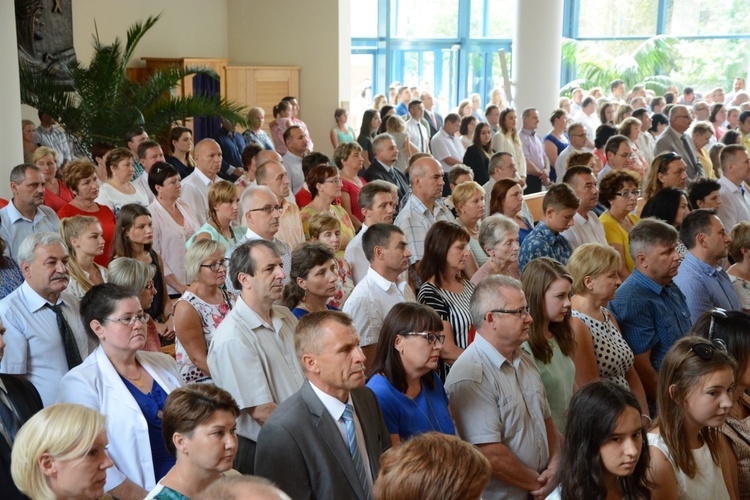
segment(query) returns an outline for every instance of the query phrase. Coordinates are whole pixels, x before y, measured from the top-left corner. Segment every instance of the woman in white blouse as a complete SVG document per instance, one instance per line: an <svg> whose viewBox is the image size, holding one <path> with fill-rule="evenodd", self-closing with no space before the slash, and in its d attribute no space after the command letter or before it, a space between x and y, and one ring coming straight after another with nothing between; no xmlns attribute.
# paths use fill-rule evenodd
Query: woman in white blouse
<svg viewBox="0 0 750 500"><path fill-rule="evenodd" d="M186 242L201 226L192 209L180 200L181 188L179 172L167 162L157 162L151 168L148 180L149 186L155 196L155 200L148 207L151 214L154 228L153 248L161 255L164 262L164 272L170 298L177 298L188 288L187 275L184 264L186 252Z"/></svg>
<svg viewBox="0 0 750 500"><path fill-rule="evenodd" d="M495 153L502 152L507 152L513 156L519 175L522 179L522 183L525 187L526 169L526 164L521 141L517 129L517 118L516 111L512 108L506 108L501 111L499 121L500 127L500 131L493 136L492 143L492 148Z"/></svg>
<svg viewBox="0 0 750 500"><path fill-rule="evenodd" d="M100 186L99 194L95 202L109 207L117 217L122 206L129 204L137 204L144 207L148 207L148 194L139 186L131 182L135 170L133 165L134 157L128 148L116 148L110 152L106 160L107 182Z"/></svg>

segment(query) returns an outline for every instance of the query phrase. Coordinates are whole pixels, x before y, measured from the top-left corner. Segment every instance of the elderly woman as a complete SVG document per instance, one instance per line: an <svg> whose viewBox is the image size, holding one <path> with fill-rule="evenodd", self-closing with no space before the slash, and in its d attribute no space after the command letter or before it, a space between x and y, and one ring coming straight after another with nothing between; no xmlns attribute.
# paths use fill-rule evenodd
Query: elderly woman
<svg viewBox="0 0 750 500"><path fill-rule="evenodd" d="M743 311L750 313L750 222L746 221L741 221L732 228L729 235L731 240L729 244L729 254L734 262L727 270L734 287L736 294L740 301Z"/></svg>
<svg viewBox="0 0 750 500"><path fill-rule="evenodd" d="M600 217L607 241L621 255L622 263L619 273L620 278L624 281L632 272L634 264L630 254L629 245L629 233L640 218L632 212L636 209L639 193L639 179L626 170L616 170L608 173L600 180L599 193L599 202L604 205L607 209Z"/></svg>
<svg viewBox="0 0 750 500"><path fill-rule="evenodd" d="M95 202L109 207L117 217L121 208L126 205L133 204L145 207L149 205L148 195L139 184L134 184L131 180L135 172L133 155L128 148L117 148L109 152L106 159L107 177L107 182L101 185L98 197Z"/></svg>
<svg viewBox="0 0 750 500"><path fill-rule="evenodd" d="M451 197L452 202L458 216L456 222L466 230L470 236L469 247L472 253L474 261L474 268L469 270L472 277L477 268L483 266L487 260L487 256L479 242L478 237L481 225L480 222L484 215L485 207L485 192L481 185L473 181L468 181L460 184L454 188Z"/></svg>
<svg viewBox="0 0 750 500"><path fill-rule="evenodd" d="M69 259L68 264L70 279L66 291L80 298L93 286L107 282L107 269L95 262L94 258L104 252L104 240L102 230L100 225L95 217L78 215L60 220L59 230L68 250Z"/></svg>
<svg viewBox="0 0 750 500"><path fill-rule="evenodd" d="M661 189L665 187L674 187L684 191L687 180L687 167L682 157L674 152L668 152L657 155L650 167L643 186L643 195L646 200L650 199Z"/></svg>
<svg viewBox="0 0 750 500"><path fill-rule="evenodd" d="M109 468L114 465L107 453L108 438L105 428L105 417L99 412L78 404L56 404L43 409L27 421L19 431L14 442L10 459L12 480L21 492L33 499L71 499L112 500L111 496L104 493L104 482Z"/></svg>
<svg viewBox="0 0 750 500"><path fill-rule="evenodd" d="M377 395L394 447L417 434L433 431L449 434L456 434L448 407L448 400L442 383L436 372L444 339L442 319L428 306L412 302L403 302L395 305L387 315L380 329L376 353L369 372L367 386Z"/></svg>
<svg viewBox="0 0 750 500"><path fill-rule="evenodd" d="M398 150L398 156L394 166L404 173L408 172L407 171L409 159L414 153L420 152L416 146L412 145L408 134L405 132L406 128L405 121L400 117L395 115L389 117L386 121L385 132L391 135L395 143Z"/></svg>
<svg viewBox="0 0 750 500"><path fill-rule="evenodd" d="M234 307L235 297L221 288L226 278L228 264L225 255L225 248L220 242L209 240L200 240L191 246L186 255L185 266L188 279L191 283L174 305L174 322L177 339L175 347L176 359L181 374L186 384L197 382L210 382L210 371L207 364L207 354L215 331L229 312Z"/></svg>
<svg viewBox="0 0 750 500"><path fill-rule="evenodd" d="M313 199L310 204L304 207L300 212L306 237L309 239L308 221L314 214L327 212L338 218L341 223L341 247L338 253L342 258L347 245L355 235L354 226L346 210L340 206L332 204L335 200L341 196L342 188L342 180L336 167L328 165L317 165L310 170L305 178Z"/></svg>
<svg viewBox="0 0 750 500"><path fill-rule="evenodd" d="M179 199L181 194L181 186L179 174L172 166L164 162L157 162L152 166L148 176L149 187L155 196L155 200L149 205L148 209L152 216L154 230L153 247L164 258L164 270L170 298L176 298L185 291L188 283L184 263L186 248L186 242L201 226L195 214L191 208Z"/></svg>
<svg viewBox="0 0 750 500"><path fill-rule="evenodd" d="M74 198L57 212L59 218L62 219L79 215L84 216L92 216L97 219L101 227L105 244L103 253L95 257L95 262L102 266L107 266L111 258L112 244L114 237L116 222L115 215L109 207L95 202L100 190L97 180L96 167L93 163L85 161L75 161L68 164L63 175L64 182L73 194Z"/></svg>
<svg viewBox="0 0 750 500"><path fill-rule="evenodd" d="M697 153L697 156L701 163L704 169L705 177L712 179L716 179L716 175L714 171L714 166L707 148L714 134L714 127L708 122L698 122L693 124L691 137Z"/></svg>
<svg viewBox="0 0 750 500"><path fill-rule="evenodd" d="M358 175L363 166L362 149L357 142L340 143L334 152L333 160L340 170L342 185L340 200L341 205L346 211L350 218L356 231L360 230L364 217L358 204L358 198L361 188L368 183Z"/></svg>
<svg viewBox="0 0 750 500"><path fill-rule="evenodd" d="M138 294L141 306L145 311L151 307L156 292L153 279L155 271L153 267L135 259L123 257L114 260L110 263L107 274L108 282L131 289ZM143 350L155 352L162 352L160 332L153 318L149 317L146 323L146 339ZM175 333L170 331L166 336L173 337ZM163 332L165 325L161 325Z"/></svg>
<svg viewBox="0 0 750 500"><path fill-rule="evenodd" d="M519 231L519 244L521 244L525 238L533 229L533 221L524 218L521 212L523 205L523 189L520 183L513 179L501 179L495 183L491 191L490 206L490 214L500 214L510 218L518 225Z"/></svg>
<svg viewBox="0 0 750 500"><path fill-rule="evenodd" d="M506 108L501 111L499 121L501 131L493 136L491 145L494 152L497 153L503 151L512 155L521 178L525 180L526 174L526 164L521 141L517 131L517 115L515 109L511 108Z"/></svg>
<svg viewBox="0 0 750 500"><path fill-rule="evenodd" d="M489 161L492 154L492 149L491 145L492 137L492 130L488 123L482 122L476 125L472 138L472 144L467 148L463 158L463 163L472 169L474 173L474 179L479 185L483 185L489 181Z"/></svg>
<svg viewBox="0 0 750 500"><path fill-rule="evenodd" d="M169 355L140 350L145 342L145 324L148 319L135 292L131 289L108 283L91 288L81 300L81 315L86 333L99 341L99 347L80 364L65 375L60 383L59 401L83 404L107 415L106 428L111 439L107 450L115 465L107 473L105 490L117 497L127 498L144 497L155 485L158 478L164 477L175 463L174 457L170 456L162 438L162 417L167 395L183 384L175 362Z"/></svg>
<svg viewBox="0 0 750 500"><path fill-rule="evenodd" d="M162 419L162 428L165 445L170 454L176 458L176 463L149 494L145 499L168 500L187 500L197 498L206 488L226 474L237 475L232 469L233 460L237 450L236 419L240 412L238 405L228 392L211 384L198 384L182 387L172 392L167 399Z"/></svg>
<svg viewBox="0 0 750 500"><path fill-rule="evenodd" d="M240 208L240 190L238 186L227 181L222 180L214 183L208 190L208 220L190 238L185 245L188 249L197 241L209 239L222 243L227 252L239 242L246 233L245 228L231 224L238 219Z"/></svg>
<svg viewBox="0 0 750 500"><path fill-rule="evenodd" d="M56 212L73 199L73 194L58 176L58 156L55 150L45 146L41 146L35 150L31 160L40 170L44 176L45 180L45 188L44 205L48 206Z"/></svg>
<svg viewBox="0 0 750 500"><path fill-rule="evenodd" d="M446 337L440 352L441 361L439 371L443 381L449 370L448 365L453 363L473 339L474 334L469 307L474 286L465 275L464 271L471 256L469 245L470 235L455 222L439 221L431 227L426 236L424 247L425 251L424 257L418 263L417 272L423 283L418 292L418 301L431 307L439 314L443 323L442 333Z"/></svg>
<svg viewBox="0 0 750 500"><path fill-rule="evenodd" d="M321 243L302 243L296 247L292 254L291 279L285 286L281 303L292 311L298 319L311 312L330 310L338 310L327 302L335 295L338 278L338 272L334 254L330 247Z"/></svg>
<svg viewBox="0 0 750 500"><path fill-rule="evenodd" d="M192 130L186 127L178 126L171 129L169 138L172 155L166 157L166 162L173 166L179 173L181 178L184 178L192 173L195 168L195 161L192 155L193 145L193 139Z"/></svg>
<svg viewBox="0 0 750 500"><path fill-rule="evenodd" d="M617 321L606 306L614 297L617 289L621 283L618 272L621 267L621 258L618 252L610 247L595 243L587 243L577 248L572 255L567 266L573 280L572 317L570 321L575 337L575 350L574 361L576 369L575 381L579 388L598 379L608 379L627 389L631 390L644 410L648 408L645 392L639 377L635 370L633 352L622 336Z"/></svg>
<svg viewBox="0 0 750 500"><path fill-rule="evenodd" d="M309 222L310 241L323 243L329 247L335 254L339 251L341 239L341 225L338 219L327 213L321 213L312 217ZM341 309L351 293L354 287L352 268L345 258L336 257L338 279L336 283L336 292L328 301L328 305L337 309Z"/></svg>
<svg viewBox="0 0 750 500"><path fill-rule="evenodd" d="M273 142L267 133L262 128L265 118L265 112L262 108L255 106L248 109L247 120L248 128L242 133L248 144L255 143L260 145L265 150L274 150Z"/></svg>
<svg viewBox="0 0 750 500"><path fill-rule="evenodd" d="M503 274L520 280L521 276L518 267L518 254L520 249L518 225L510 218L500 214L495 214L486 218L482 223L479 234L479 243L488 257L486 263L471 277L471 281L475 286L485 277L496 274Z"/></svg>

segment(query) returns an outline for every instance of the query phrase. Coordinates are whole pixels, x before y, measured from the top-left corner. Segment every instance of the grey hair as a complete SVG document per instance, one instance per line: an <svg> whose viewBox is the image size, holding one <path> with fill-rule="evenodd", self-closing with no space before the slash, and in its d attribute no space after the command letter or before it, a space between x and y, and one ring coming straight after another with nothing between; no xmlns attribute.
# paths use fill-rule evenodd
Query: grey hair
<svg viewBox="0 0 750 500"><path fill-rule="evenodd" d="M384 142L387 140L395 142L392 135L386 133L377 135L372 142L372 148L374 152L380 151L384 146Z"/></svg>
<svg viewBox="0 0 750 500"><path fill-rule="evenodd" d="M143 291L147 283L154 278L156 271L153 266L136 259L124 257L120 257L111 261L108 267L108 274L107 279L108 283L119 285L130 289L138 295Z"/></svg>
<svg viewBox="0 0 750 500"><path fill-rule="evenodd" d="M230 259L229 267L229 271L233 288L238 291L242 290L242 286L238 278L239 273L247 274L250 276L254 276L256 272L256 262L252 255L252 250L257 247L266 247L278 256L282 256L278 248L273 242L261 239L256 239L245 242L233 249Z"/></svg>
<svg viewBox="0 0 750 500"><path fill-rule="evenodd" d="M492 155L490 159L488 169L489 175L491 175L502 168L502 159L504 156L513 157L510 153L504 151L498 152Z"/></svg>
<svg viewBox="0 0 750 500"><path fill-rule="evenodd" d="M34 252L38 246L44 246L58 244L62 247L66 255L68 255L68 250L60 234L51 232L42 232L38 233L33 233L27 236L22 242L18 251L18 261L32 263L35 257Z"/></svg>
<svg viewBox="0 0 750 500"><path fill-rule="evenodd" d="M518 224L508 217L501 214L495 214L486 218L481 224L478 239L482 249L493 248L505 238L507 234L513 231L518 232L519 228Z"/></svg>
<svg viewBox="0 0 750 500"><path fill-rule="evenodd" d="M16 166L11 170L10 175L10 182L12 183L19 184L25 181L26 177L26 171L30 169L35 171L41 173L41 171L36 165L29 163L24 163Z"/></svg>
<svg viewBox="0 0 750 500"><path fill-rule="evenodd" d="M514 278L504 275L495 274L484 278L476 287L471 298L470 310L473 326L478 329L483 324L487 312L493 309L501 308L505 308L505 297L497 292L502 289L516 289L523 292L523 287L521 282Z"/></svg>
<svg viewBox="0 0 750 500"><path fill-rule="evenodd" d="M674 227L662 221L652 218L645 218L638 222L631 231L629 235L629 251L635 262L638 254L648 252L658 245L665 246L670 246L678 242L679 234Z"/></svg>
<svg viewBox="0 0 750 500"><path fill-rule="evenodd" d="M254 201L254 197L257 193L261 191L265 191L269 193L276 199L276 196L273 192L269 187L264 185L260 186L255 184L254 186L250 186L242 193L240 201L241 209L243 214L247 213L250 205L251 201Z"/></svg>
<svg viewBox="0 0 750 500"><path fill-rule="evenodd" d="M221 242L209 239L205 239L196 241L188 248L184 263L188 282L194 281L199 273L202 262L218 251L225 253L225 246Z"/></svg>

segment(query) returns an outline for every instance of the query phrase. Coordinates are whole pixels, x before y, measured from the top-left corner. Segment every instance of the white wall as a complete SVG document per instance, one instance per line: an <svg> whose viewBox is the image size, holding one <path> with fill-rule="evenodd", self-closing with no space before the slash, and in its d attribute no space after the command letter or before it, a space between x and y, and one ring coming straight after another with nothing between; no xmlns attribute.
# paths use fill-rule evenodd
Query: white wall
<svg viewBox="0 0 750 500"><path fill-rule="evenodd" d="M0 106L3 110L2 117L0 121L0 157L3 161L0 165L0 197L8 199L12 197L9 185L9 173L14 166L23 162L22 136L21 130L20 93L18 66L18 52L16 38L14 3L9 1L0 1L0 59L4 64L4 68L0 75Z"/></svg>
<svg viewBox="0 0 750 500"><path fill-rule="evenodd" d="M349 88L341 80L349 81L348 62L350 55L350 36L348 28L344 33L339 33L340 25L349 23L349 0L255 0L227 0L230 65L301 66L299 99L301 107L300 117L308 126L316 150L332 155L333 149L329 139L329 132L334 123L333 113L336 107L349 99ZM266 110L268 116L272 110Z"/></svg>

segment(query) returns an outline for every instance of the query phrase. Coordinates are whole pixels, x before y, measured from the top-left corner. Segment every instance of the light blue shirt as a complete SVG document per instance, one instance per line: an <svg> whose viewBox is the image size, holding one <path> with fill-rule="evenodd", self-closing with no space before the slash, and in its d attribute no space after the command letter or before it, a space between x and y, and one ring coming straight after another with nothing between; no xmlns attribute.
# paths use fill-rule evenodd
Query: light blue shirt
<svg viewBox="0 0 750 500"><path fill-rule="evenodd" d="M0 210L0 235L6 243L6 250L5 255L18 261L18 250L23 240L30 234L44 232L51 232L58 233L59 229L59 219L55 212L49 207L42 205L38 207L33 220L28 219L20 213L12 201L9 204Z"/></svg>
<svg viewBox="0 0 750 500"><path fill-rule="evenodd" d="M685 296L691 319L693 323L705 312L717 307L727 310L741 310L741 306L728 274L720 267L713 267L696 257L692 252L688 252L679 267L678 274L674 279L674 283L678 286Z"/></svg>

